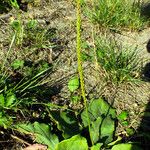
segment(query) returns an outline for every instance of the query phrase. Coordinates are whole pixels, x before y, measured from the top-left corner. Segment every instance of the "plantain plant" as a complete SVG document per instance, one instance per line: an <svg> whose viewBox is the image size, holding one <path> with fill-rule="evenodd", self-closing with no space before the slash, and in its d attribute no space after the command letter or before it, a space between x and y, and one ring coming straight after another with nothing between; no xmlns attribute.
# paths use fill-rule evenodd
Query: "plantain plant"
<svg viewBox="0 0 150 150"><path fill-rule="evenodd" d="M58 110L53 108L49 105L45 105L46 108L49 115L49 122L45 123L40 123L36 121L32 123L20 123L13 127L18 131L30 135L36 142L47 145L48 150L67 150L65 149L74 150L100 150L104 149L119 150L140 150L140 147L134 143L129 142L124 144L121 137L115 137L115 133L116 125L117 118L115 109L110 106L105 100L101 98L97 99L92 99L88 103L85 94L83 71L81 59L81 4L80 0L77 0L77 30L77 49L76 49L78 64L78 77L73 78L69 80L68 87L71 92L80 88L84 106L81 110L74 111L70 109L65 109L63 108Z"/></svg>

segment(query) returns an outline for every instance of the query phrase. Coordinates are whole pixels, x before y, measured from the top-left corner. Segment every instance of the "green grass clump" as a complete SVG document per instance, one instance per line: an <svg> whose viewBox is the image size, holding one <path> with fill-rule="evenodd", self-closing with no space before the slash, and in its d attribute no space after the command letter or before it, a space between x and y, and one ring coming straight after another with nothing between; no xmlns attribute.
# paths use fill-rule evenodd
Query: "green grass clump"
<svg viewBox="0 0 150 150"><path fill-rule="evenodd" d="M15 42L16 46L22 47L22 46L26 47L43 48L47 48L51 46L50 40L54 35L56 33L52 33L52 31L49 31L51 30L41 26L40 25L37 20L33 20L35 19L30 20L25 24L22 22L20 18L17 20L12 20L11 24L10 22L10 27L11 27L13 31L10 35L11 36L15 34L16 34L16 37Z"/></svg>
<svg viewBox="0 0 150 150"><path fill-rule="evenodd" d="M95 49L97 57L97 63L100 69L100 73L102 76L102 80L108 83L113 83L111 84L119 85L123 83L134 83L138 81L140 81L141 68L142 60L140 60L139 56L138 52L139 53L137 49L132 47L127 47L123 46L112 39L107 39L103 37L102 37L95 39ZM82 54L82 59L86 61L95 61L94 56L95 58L94 49L94 48L90 46L87 45L84 52Z"/></svg>
<svg viewBox="0 0 150 150"><path fill-rule="evenodd" d="M93 23L98 23L100 26L112 29L127 28L132 30L136 30L141 29L144 25L144 18L140 17L140 2L134 3L128 0L93 0L93 4L89 4L88 9L86 6L87 10L87 15Z"/></svg>
<svg viewBox="0 0 150 150"><path fill-rule="evenodd" d="M118 44L117 45L115 41L108 39L110 40L103 39L101 38L96 41L96 47L98 62L100 66L101 66L105 73L105 78L107 81L111 81L113 83L118 84L136 81L139 79L140 71L140 60L138 56L138 52L137 49L130 48L126 48Z"/></svg>

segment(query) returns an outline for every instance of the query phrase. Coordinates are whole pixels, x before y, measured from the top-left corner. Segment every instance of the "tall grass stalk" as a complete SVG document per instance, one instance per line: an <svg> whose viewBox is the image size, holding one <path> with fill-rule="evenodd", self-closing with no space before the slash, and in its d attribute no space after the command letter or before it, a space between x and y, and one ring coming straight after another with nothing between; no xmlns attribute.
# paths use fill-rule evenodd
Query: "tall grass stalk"
<svg viewBox="0 0 150 150"><path fill-rule="evenodd" d="M14 34L12 38L11 43L10 45L7 53L6 56L2 65L1 72L3 73L4 68L6 64L6 62L9 56L12 49L12 47L14 43L16 36L16 34Z"/></svg>
<svg viewBox="0 0 150 150"><path fill-rule="evenodd" d="M14 34L11 41L9 48L3 61L2 60L2 65L0 67L0 88L3 87L0 91L0 93L4 91L5 89L4 90L5 84L5 82L8 77L9 79L9 76L6 70L5 69L5 65L6 67L7 60L10 56L13 44L14 44L16 36L16 34Z"/></svg>
<svg viewBox="0 0 150 150"><path fill-rule="evenodd" d="M41 72L37 74L29 80L25 82L24 83L24 78L12 89L15 90L20 90L20 92L24 92L26 89L30 89L41 85L38 83L41 82L37 80L41 80L41 76L43 75L51 69L51 67L47 69L42 71L43 72Z"/></svg>
<svg viewBox="0 0 150 150"><path fill-rule="evenodd" d="M93 46L94 53L94 57L95 61L94 59L95 63L95 69L98 70L98 65L99 67L98 63L97 54L95 44L95 37L94 33L95 35L94 24L92 24L91 27L92 31L91 29L92 33L92 36L91 34L92 38L92 40L93 44L92 42ZM93 4L94 6L94 2L95 1L91 0L92 7L93 7L93 12L94 10Z"/></svg>
<svg viewBox="0 0 150 150"><path fill-rule="evenodd" d="M81 89L82 97L84 102L84 106L86 110L87 118L88 116L88 121L89 133L91 134L90 121L89 115L88 113L87 100L85 94L85 86L84 82L83 71L81 59L81 0L77 0L76 5L76 12L77 18L76 23L77 37L76 41L77 39L77 43L76 50L77 56L78 70L80 81ZM93 142L90 134L90 137L92 145L93 145Z"/></svg>

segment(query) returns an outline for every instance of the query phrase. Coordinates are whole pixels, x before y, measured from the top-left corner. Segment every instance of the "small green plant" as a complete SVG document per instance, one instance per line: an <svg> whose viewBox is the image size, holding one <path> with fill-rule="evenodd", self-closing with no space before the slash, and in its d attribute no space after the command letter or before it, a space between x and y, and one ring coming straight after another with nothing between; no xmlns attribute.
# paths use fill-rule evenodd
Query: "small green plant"
<svg viewBox="0 0 150 150"><path fill-rule="evenodd" d="M17 46L21 46L22 45L24 30L23 21L22 23L21 16L19 10L19 5L17 0L6 0L6 1L10 6L16 10L17 18L18 19L14 19L12 16L11 20L10 25L13 31L13 34L10 35L14 36L15 33L16 39L15 37L15 42Z"/></svg>
<svg viewBox="0 0 150 150"><path fill-rule="evenodd" d="M28 21L27 25L27 29L31 29L31 30L36 28L38 25L38 24L37 20L31 19L33 20Z"/></svg>
<svg viewBox="0 0 150 150"><path fill-rule="evenodd" d="M129 124L128 119L127 121L129 114L127 111L123 111L117 116L119 117L117 117L120 122L123 126L128 126Z"/></svg>
<svg viewBox="0 0 150 150"><path fill-rule="evenodd" d="M9 91L5 92L4 92L0 94L0 112L1 110L0 118L1 122L0 120L0 126L5 127L3 128L8 128L8 126L10 126L13 122L13 116L12 116L6 112L9 112L7 111L14 110L15 112L18 101L18 99L17 99L15 94L13 92Z"/></svg>
<svg viewBox="0 0 150 150"><path fill-rule="evenodd" d="M74 77L70 79L68 83L68 87L71 92L73 92L77 89L79 88L79 83L80 85L78 77Z"/></svg>
<svg viewBox="0 0 150 150"><path fill-rule="evenodd" d="M76 76L77 77L72 77L69 81L68 83L68 87L71 93L70 98L72 103L76 105L77 103L81 101L81 96L80 92L78 92L80 85L80 83L78 77Z"/></svg>
<svg viewBox="0 0 150 150"><path fill-rule="evenodd" d="M135 131L135 129L133 129L130 125L129 116L129 112L124 110L117 116L117 118L119 122L124 128L125 130L127 135L125 136L130 136L134 135Z"/></svg>
<svg viewBox="0 0 150 150"><path fill-rule="evenodd" d="M22 44L24 36L24 27L21 20L20 19L18 20L14 20L11 22L11 26L14 32L13 34L16 34L16 37L15 42L17 46L23 45Z"/></svg>
<svg viewBox="0 0 150 150"><path fill-rule="evenodd" d="M25 67L24 66L24 60L20 60L16 59L11 65L12 66L14 70L21 68Z"/></svg>
<svg viewBox="0 0 150 150"><path fill-rule="evenodd" d="M132 1L126 0L92 0L93 2L88 4L87 2L84 3L82 3L86 5L83 5L86 10L87 17L89 17L89 18L92 22L97 23L101 26L104 27L111 29L115 29L126 28L133 30L134 29L140 29L144 26L145 20L144 22L144 18L140 17L140 2L139 1L134 3ZM138 2L139 4L137 4Z"/></svg>

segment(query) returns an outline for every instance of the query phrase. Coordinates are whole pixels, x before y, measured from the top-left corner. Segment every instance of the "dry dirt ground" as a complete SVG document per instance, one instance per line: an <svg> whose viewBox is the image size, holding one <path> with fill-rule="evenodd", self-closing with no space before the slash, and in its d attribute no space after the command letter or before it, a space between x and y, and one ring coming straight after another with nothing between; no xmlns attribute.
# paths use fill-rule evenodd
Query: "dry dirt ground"
<svg viewBox="0 0 150 150"><path fill-rule="evenodd" d="M76 12L74 3L70 0L52 0L46 1L42 0L40 5L35 7L29 8L27 12L20 11L23 20L26 21L30 18L38 19L39 23L50 28L56 29L57 36L59 41L61 41L61 53L57 59L58 60L53 62L57 64L55 70L50 76L51 81L50 84L52 85L57 84L62 86L60 93L59 93L61 101L65 100L69 101L69 94L67 87L67 82L71 76L77 72L76 51L76 27ZM105 96L108 100L110 104L113 97L114 101L114 107L117 108L117 112L119 113L123 110L128 110L131 121L130 126L136 128L140 125L141 115L149 101L150 97L150 83L145 81L137 85L129 86L124 86L112 88L111 86L106 86L101 83L101 80L98 74L94 68L94 64L90 63L83 63L84 70L85 82L88 95L89 99L92 98L97 98L101 96ZM150 37L150 28L147 28L139 32L124 32L121 34L117 33L113 34L114 38L115 38L125 46L138 47L140 58L145 60L143 65L145 66L150 60L150 55L146 49L146 45ZM5 13L0 15L0 37L1 59L4 54L3 50L7 50L8 47L4 45L9 36L9 29L8 29L10 17L15 17L16 15L14 10L12 10L6 14ZM82 34L82 38L90 43L91 41L91 25L83 15ZM123 132L123 127L119 124L120 130L117 132ZM53 49L54 55L56 53ZM109 33L111 37L111 33Z"/></svg>

